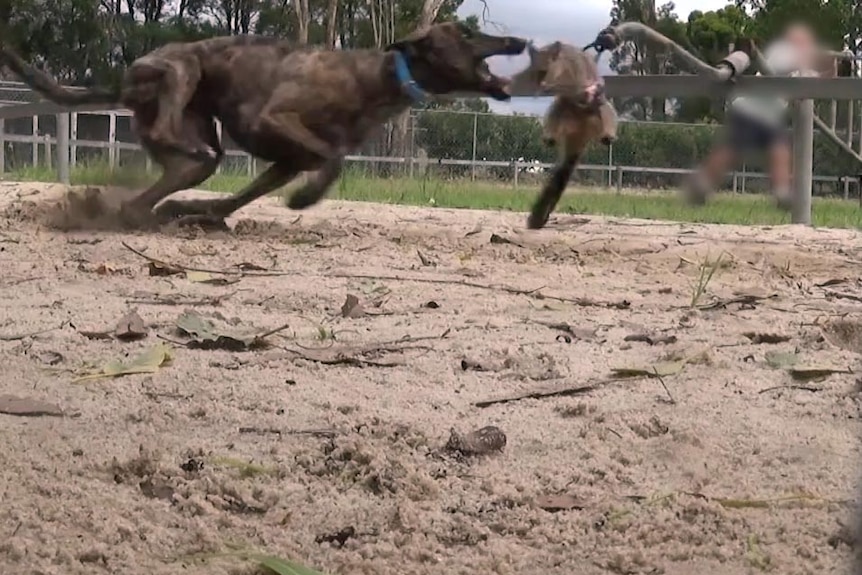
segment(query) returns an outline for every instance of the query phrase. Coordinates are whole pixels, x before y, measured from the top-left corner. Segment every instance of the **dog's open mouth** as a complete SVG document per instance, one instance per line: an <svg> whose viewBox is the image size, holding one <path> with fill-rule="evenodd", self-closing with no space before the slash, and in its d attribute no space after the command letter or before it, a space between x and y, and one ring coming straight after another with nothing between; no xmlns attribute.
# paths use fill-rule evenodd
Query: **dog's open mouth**
<svg viewBox="0 0 862 575"><path fill-rule="evenodd" d="M510 79L500 77L492 74L484 60L479 66L477 71L481 84L481 91L493 98L500 101L507 101L511 98L510 89Z"/></svg>

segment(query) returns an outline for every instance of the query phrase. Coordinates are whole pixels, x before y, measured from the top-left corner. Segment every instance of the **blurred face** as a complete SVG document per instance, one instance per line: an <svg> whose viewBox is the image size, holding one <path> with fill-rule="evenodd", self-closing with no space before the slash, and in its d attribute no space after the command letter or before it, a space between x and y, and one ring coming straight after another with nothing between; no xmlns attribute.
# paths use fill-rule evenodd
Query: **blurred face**
<svg viewBox="0 0 862 575"><path fill-rule="evenodd" d="M796 24L787 28L783 38L794 47L802 60L801 65L809 67L813 66L816 47L816 40L812 30L803 24Z"/></svg>

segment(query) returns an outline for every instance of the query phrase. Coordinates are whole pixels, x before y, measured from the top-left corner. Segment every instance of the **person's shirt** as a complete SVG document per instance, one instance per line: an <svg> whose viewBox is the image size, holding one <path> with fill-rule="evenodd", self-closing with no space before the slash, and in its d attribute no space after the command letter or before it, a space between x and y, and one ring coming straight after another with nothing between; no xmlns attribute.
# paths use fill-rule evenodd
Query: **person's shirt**
<svg viewBox="0 0 862 575"><path fill-rule="evenodd" d="M760 96L739 96L730 101L730 109L734 112L745 115L768 125L781 128L785 125L788 105L788 101L780 97ZM789 76L810 75L811 72L800 70L799 56L794 46L786 41L780 40L769 45L764 54L764 59L774 76Z"/></svg>

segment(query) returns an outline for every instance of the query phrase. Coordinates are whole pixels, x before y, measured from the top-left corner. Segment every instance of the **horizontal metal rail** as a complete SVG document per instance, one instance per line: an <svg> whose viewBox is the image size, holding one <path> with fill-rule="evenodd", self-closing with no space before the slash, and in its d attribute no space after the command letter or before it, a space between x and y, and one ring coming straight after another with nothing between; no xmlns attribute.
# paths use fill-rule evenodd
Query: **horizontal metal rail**
<svg viewBox="0 0 862 575"><path fill-rule="evenodd" d="M657 97L674 98L697 97L724 97L733 94L774 97L779 94L786 99L815 99L850 100L862 98L862 78L820 78L741 76L730 82L718 82L696 75L643 75L639 76L605 76L606 93L611 97ZM124 109L120 107L113 108L100 105L68 107L46 101L0 107L0 119L8 119L38 115L46 115L70 112L105 112Z"/></svg>
<svg viewBox="0 0 862 575"><path fill-rule="evenodd" d="M545 170L554 167L554 163L515 160L511 161L499 160L467 160L443 158L413 158L414 165L476 167L480 168L539 169ZM693 169L650 167L627 165L603 164L583 164L578 166L578 171L596 171L609 173L671 175L687 175L693 173ZM144 152L138 144L124 142L111 143L104 141L70 139L69 144L79 149L84 148L109 149ZM345 157L346 161L360 163L406 164L410 158L390 156L350 155ZM57 139L49 136L15 135L7 133L3 139L10 143L31 144L57 146ZM848 179L856 179L856 174L845 176L813 176L813 181L827 183L841 183ZM734 172L732 176L750 179L768 179L768 174L761 172ZM227 149L224 154L229 157L252 159L250 155L240 149Z"/></svg>
<svg viewBox="0 0 862 575"><path fill-rule="evenodd" d="M858 78L771 77L767 76L742 76L728 83L715 82L698 75L645 75L641 76L605 76L605 85L608 95L612 97L663 97L667 98L708 97L721 98L733 94L772 97L780 97L788 99L813 99L850 100L862 98L862 79Z"/></svg>

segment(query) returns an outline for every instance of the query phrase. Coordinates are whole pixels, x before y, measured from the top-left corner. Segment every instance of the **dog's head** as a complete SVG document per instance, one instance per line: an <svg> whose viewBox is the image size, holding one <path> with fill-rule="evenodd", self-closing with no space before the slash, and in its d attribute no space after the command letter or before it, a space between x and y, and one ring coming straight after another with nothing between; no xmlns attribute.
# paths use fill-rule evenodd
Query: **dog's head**
<svg viewBox="0 0 862 575"><path fill-rule="evenodd" d="M527 96L542 92L562 97L578 105L589 106L594 105L603 88L603 81L594 62L583 50L557 42L555 42L539 49L529 46L530 65L512 78L512 94L518 96Z"/></svg>
<svg viewBox="0 0 862 575"><path fill-rule="evenodd" d="M498 100L508 100L510 96L508 90L509 81L492 74L485 60L489 57L499 55L516 55L523 52L527 44L524 39L513 37L499 37L472 30L462 23L440 23L415 32L403 39L388 46L386 50L395 50L404 55L417 82L426 90L435 94L445 94L455 92L468 92L484 94Z"/></svg>

